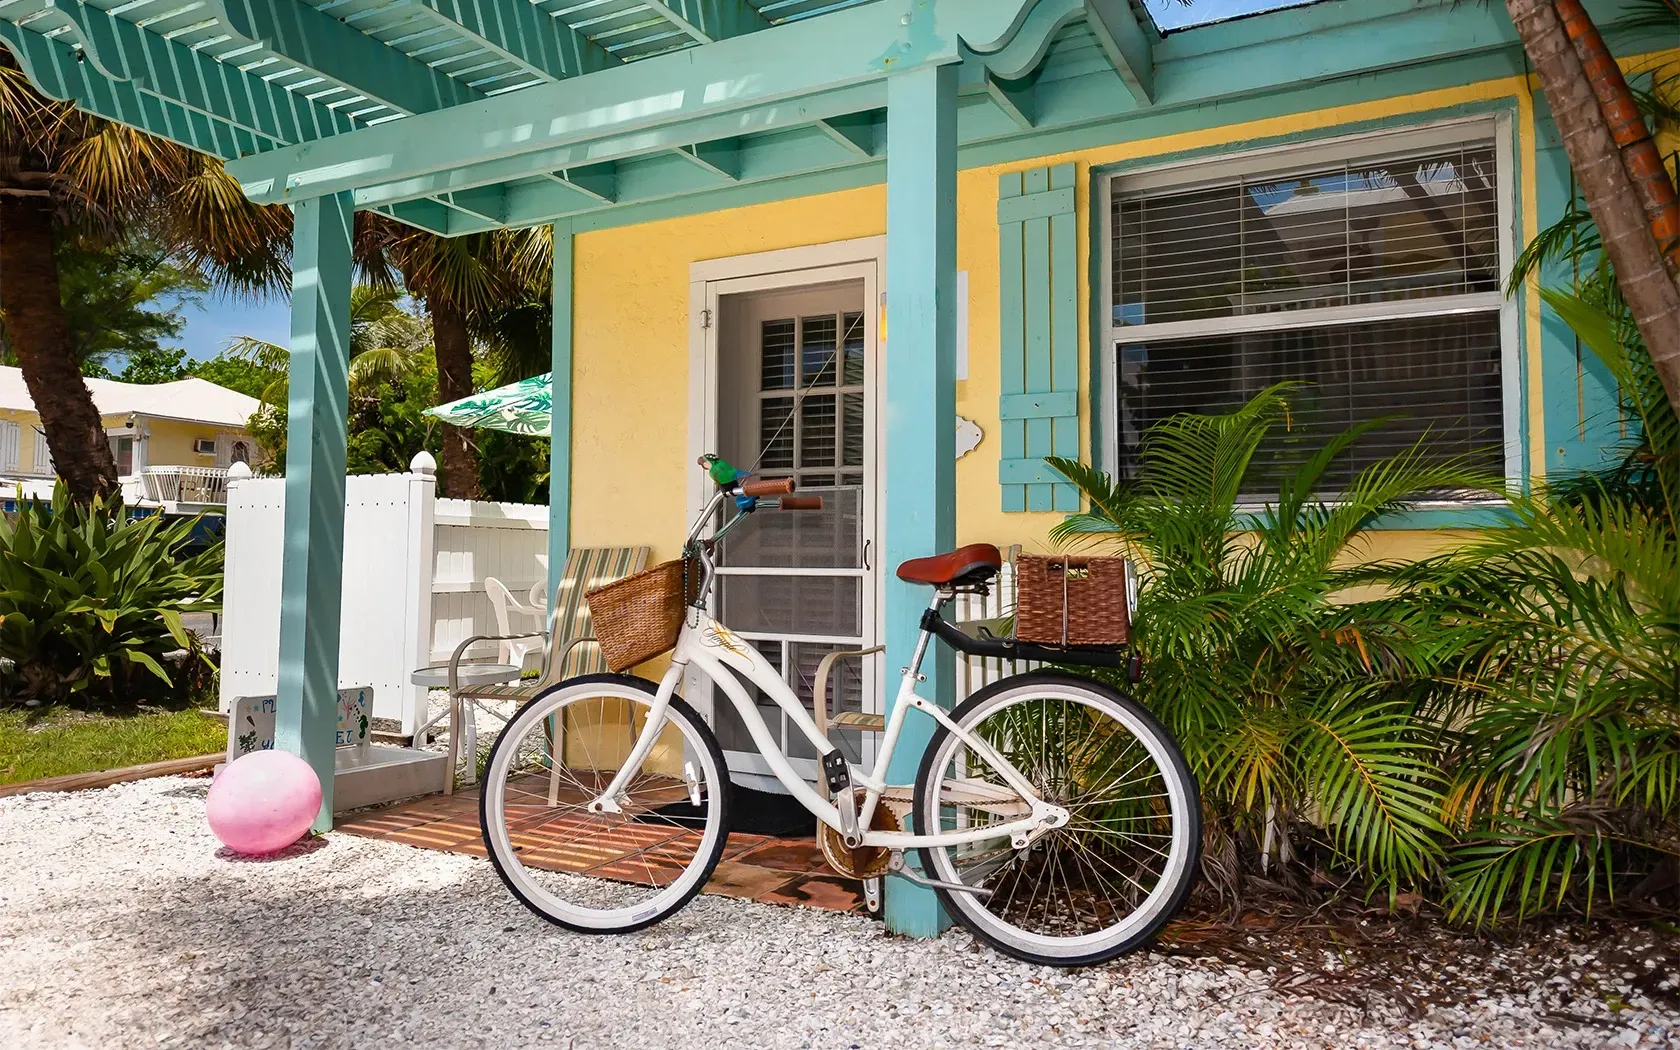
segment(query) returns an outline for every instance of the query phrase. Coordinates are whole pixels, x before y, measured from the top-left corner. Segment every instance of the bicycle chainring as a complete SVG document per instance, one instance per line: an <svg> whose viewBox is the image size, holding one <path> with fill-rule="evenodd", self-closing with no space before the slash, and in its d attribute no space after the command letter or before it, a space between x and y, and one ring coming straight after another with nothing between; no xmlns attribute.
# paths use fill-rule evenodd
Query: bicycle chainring
<svg viewBox="0 0 1680 1050"><path fill-rule="evenodd" d="M855 849L847 847L839 831L819 822L819 842L825 858L834 871L846 878L862 880L882 877L887 873L891 851L884 847L862 847ZM871 821L871 831L898 831L902 828L897 817L884 800L878 803ZM863 787L853 788L860 811L866 792Z"/></svg>

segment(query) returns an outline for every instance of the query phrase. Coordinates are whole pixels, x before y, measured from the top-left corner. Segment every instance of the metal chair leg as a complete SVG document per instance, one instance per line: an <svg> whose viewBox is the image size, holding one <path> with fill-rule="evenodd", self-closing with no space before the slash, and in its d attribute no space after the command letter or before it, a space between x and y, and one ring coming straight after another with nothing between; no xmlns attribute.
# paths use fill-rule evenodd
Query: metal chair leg
<svg viewBox="0 0 1680 1050"><path fill-rule="evenodd" d="M460 699L452 694L449 699L450 711L450 736L446 759L444 794L449 797L453 794L458 760L461 731Z"/></svg>

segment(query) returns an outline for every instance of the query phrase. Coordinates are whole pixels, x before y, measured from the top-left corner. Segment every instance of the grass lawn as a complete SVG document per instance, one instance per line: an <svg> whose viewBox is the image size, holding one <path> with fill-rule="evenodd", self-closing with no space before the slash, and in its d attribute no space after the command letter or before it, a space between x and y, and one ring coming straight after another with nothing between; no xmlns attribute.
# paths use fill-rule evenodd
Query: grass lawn
<svg viewBox="0 0 1680 1050"><path fill-rule="evenodd" d="M12 710L0 713L0 785L208 754L225 751L227 736L225 725L192 708L171 711L155 709L123 718L58 708L30 713Z"/></svg>

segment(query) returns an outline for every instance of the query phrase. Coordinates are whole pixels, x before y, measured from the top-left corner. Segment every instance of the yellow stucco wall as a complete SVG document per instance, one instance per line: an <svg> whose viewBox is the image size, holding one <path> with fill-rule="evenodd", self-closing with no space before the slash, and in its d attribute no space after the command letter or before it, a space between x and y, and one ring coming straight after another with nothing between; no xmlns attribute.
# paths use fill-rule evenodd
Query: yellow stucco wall
<svg viewBox="0 0 1680 1050"><path fill-rule="evenodd" d="M165 420L151 420L148 424L150 430L147 442L147 466L199 466L212 467L216 465L216 454L201 454L195 451L194 444L199 439L216 439L221 429L212 425Z"/></svg>
<svg viewBox="0 0 1680 1050"><path fill-rule="evenodd" d="M216 454L200 454L193 449L197 439L215 439L225 431L217 425L160 419L144 419L139 422L148 429L146 452L146 466L216 466ZM15 410L0 410L0 420L18 423L22 431L15 470L20 473L39 474L44 472L41 465L35 464L35 443L33 435L40 424L37 413ZM112 415L103 417L102 422L107 429L120 429L127 425L127 416Z"/></svg>
<svg viewBox="0 0 1680 1050"><path fill-rule="evenodd" d="M692 262L885 234L885 187L871 187L581 234L576 237L573 543L580 546L650 544L656 558L674 556L685 530L687 476L694 469L688 447L689 267ZM979 423L986 436L979 447L957 463L958 542L1022 543L1030 550L1048 548L1048 534L1060 513L1002 513L998 483L999 277L996 213L998 176L1003 172L1068 162L1078 165L1078 223L1082 259L1089 250L1090 167L1422 113L1475 102L1514 99L1520 227L1536 229L1536 142L1530 84L1520 77L1331 108L958 173L958 269L969 271L969 375L957 385L957 412ZM1524 325L1529 363L1529 427L1533 462L1544 463L1539 305L1530 295ZM1398 557L1432 552L1455 541L1454 533L1388 531L1373 537L1372 555ZM1081 405L1089 392L1089 324L1080 324ZM1089 288L1081 268L1080 318L1089 318ZM1089 418L1081 412L1082 447L1089 448Z"/></svg>
<svg viewBox="0 0 1680 1050"><path fill-rule="evenodd" d="M21 473L36 473L37 469L34 460L35 430L38 426L38 418L34 413L0 409L0 421L15 423L20 427L20 435L17 462L14 469Z"/></svg>

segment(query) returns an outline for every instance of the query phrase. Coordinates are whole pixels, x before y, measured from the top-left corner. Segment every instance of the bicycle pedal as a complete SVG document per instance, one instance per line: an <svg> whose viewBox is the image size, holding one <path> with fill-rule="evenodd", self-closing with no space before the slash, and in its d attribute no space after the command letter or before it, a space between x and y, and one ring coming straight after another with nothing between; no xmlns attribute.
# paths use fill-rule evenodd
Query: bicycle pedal
<svg viewBox="0 0 1680 1050"><path fill-rule="evenodd" d="M849 766L841 753L836 750L823 755L822 762L825 780L838 811L841 833L846 847L856 849L862 842L862 836L860 832L856 797L852 788Z"/></svg>
<svg viewBox="0 0 1680 1050"><path fill-rule="evenodd" d="M827 752L822 758L822 767L830 799L838 799L850 793L851 778L849 765L839 750Z"/></svg>

